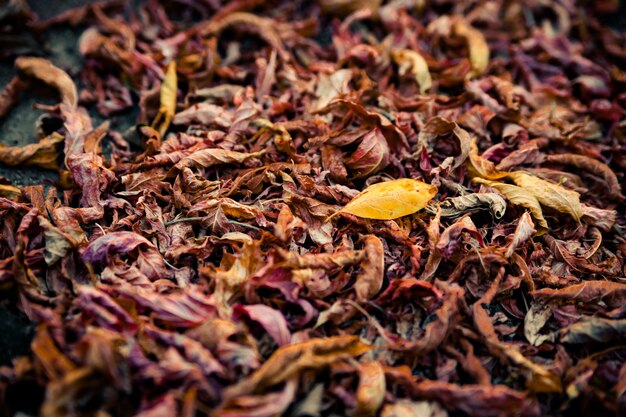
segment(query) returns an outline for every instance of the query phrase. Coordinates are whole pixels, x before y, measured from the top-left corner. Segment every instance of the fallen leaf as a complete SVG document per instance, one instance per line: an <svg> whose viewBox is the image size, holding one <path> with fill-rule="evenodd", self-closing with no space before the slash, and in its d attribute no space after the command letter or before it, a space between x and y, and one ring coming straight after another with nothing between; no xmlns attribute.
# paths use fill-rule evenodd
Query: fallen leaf
<svg viewBox="0 0 626 417"><path fill-rule="evenodd" d="M596 317L590 317L570 325L560 330L560 341L564 343L575 344L580 344L587 345L593 343L607 343L621 339L623 340L626 330L626 319L615 320Z"/></svg>
<svg viewBox="0 0 626 417"><path fill-rule="evenodd" d="M473 193L447 199L440 203L441 211L441 217L452 218L460 217L465 214L481 210L490 210L496 219L500 219L505 214L506 208L506 202L498 193ZM437 213L434 205L430 205L425 208L429 213L433 214Z"/></svg>
<svg viewBox="0 0 626 417"><path fill-rule="evenodd" d="M506 177L509 173L500 171L496 168L494 163L483 157L478 154L478 148L475 137L473 137L470 142L469 149L469 160L473 169L477 175L483 178L491 180L500 179Z"/></svg>
<svg viewBox="0 0 626 417"><path fill-rule="evenodd" d="M617 198L621 196L621 185L614 171L607 165L597 160L583 155L571 154L562 154L548 155L546 158L547 161L573 166L580 169L586 170L599 177L602 178L609 193L609 196L613 198Z"/></svg>
<svg viewBox="0 0 626 417"><path fill-rule="evenodd" d="M465 20L459 17L452 26L452 32L454 36L464 37L469 51L469 57L472 70L468 75L468 77L479 76L485 72L488 66L490 54L489 48L483 33L473 27Z"/></svg>
<svg viewBox="0 0 626 417"><path fill-rule="evenodd" d="M346 16L358 10L367 10L373 13L377 13L381 3L381 0L317 0L317 2L324 13L328 13L342 17Z"/></svg>
<svg viewBox="0 0 626 417"><path fill-rule="evenodd" d="M226 389L224 393L224 398L228 399L243 395L262 392L265 388L287 380L297 375L306 369L319 369L341 360L347 359L364 353L370 349L369 345L364 343L356 336L336 336L327 338L318 338L299 343L284 346L275 351L265 363L253 373L236 384Z"/></svg>
<svg viewBox="0 0 626 417"><path fill-rule="evenodd" d="M558 289L546 288L534 291L530 294L535 298L543 300L567 300L587 304L595 304L601 301L611 308L617 308L626 304L626 284L607 281L586 281L573 285L567 287Z"/></svg>
<svg viewBox="0 0 626 417"><path fill-rule="evenodd" d="M545 233L548 229L548 225L543 215L539 202L532 193L520 187L500 182L492 181L476 177L472 181L487 185L501 192L512 205L516 205L524 207L528 209L539 227L538 232L539 235Z"/></svg>
<svg viewBox="0 0 626 417"><path fill-rule="evenodd" d="M60 148L60 144L64 141L64 137L55 132L50 135L42 139L37 143L30 144L20 147L12 147L0 145L0 163L10 166L35 166L46 169L58 169L58 165L57 160L59 156Z"/></svg>
<svg viewBox="0 0 626 417"><path fill-rule="evenodd" d="M394 50L391 52L391 56L398 66L398 71L400 76L410 73L414 76L416 81L420 88L420 93L423 94L432 86L432 80L426 60L418 52L408 49L403 49L399 50Z"/></svg>
<svg viewBox="0 0 626 417"><path fill-rule="evenodd" d="M515 231L512 236L505 256L508 258L512 256L516 248L518 247L531 237L536 231L530 215L528 212L524 212L518 221L518 224Z"/></svg>
<svg viewBox="0 0 626 417"><path fill-rule="evenodd" d="M26 57L22 56L15 59L15 66L18 71L25 75L39 80L58 90L62 101L66 101L71 107L75 108L78 103L78 95L76 87L71 77L64 71L54 65L46 59L35 57Z"/></svg>
<svg viewBox="0 0 626 417"><path fill-rule="evenodd" d="M367 417L376 415L377 411L382 405L385 396L386 384L384 370L383 366L378 361L372 361L360 365L358 370L359 372L359 382L355 396L357 404L356 406L355 415Z"/></svg>
<svg viewBox="0 0 626 417"><path fill-rule="evenodd" d="M361 142L354 153L344 161L345 166L350 169L355 178L367 177L387 167L389 163L390 150L386 139L379 128L375 128L362 137Z"/></svg>
<svg viewBox="0 0 626 417"><path fill-rule="evenodd" d="M437 193L437 187L420 181L407 178L404 178L375 184L368 187L353 199L342 209L329 217L329 219L340 213L345 213L364 218L382 220L390 220L412 214L424 208L428 203Z"/></svg>
<svg viewBox="0 0 626 417"><path fill-rule="evenodd" d="M562 186L544 180L535 176L519 171L509 173L509 176L516 184L534 195L539 202L543 205L560 212L570 214L578 223L583 215L582 207L580 203L580 197L577 192L567 189Z"/></svg>
<svg viewBox="0 0 626 417"><path fill-rule="evenodd" d="M173 119L176 112L177 92L178 80L177 82L176 63L177 62L173 61L168 64L165 75L160 88L160 108L152 124L152 128L156 129L162 137L164 135Z"/></svg>
<svg viewBox="0 0 626 417"><path fill-rule="evenodd" d="M358 275L354 286L358 301L364 302L375 296L380 290L382 286L384 277L384 264L385 256L383 244L379 238L373 235L367 235L364 239L365 241L363 250L365 257L360 266L360 272Z"/></svg>
<svg viewBox="0 0 626 417"><path fill-rule="evenodd" d="M414 401L403 399L401 399L396 402L391 404L386 404L381 412L381 417L447 417L448 413L441 406L438 402L432 401Z"/></svg>

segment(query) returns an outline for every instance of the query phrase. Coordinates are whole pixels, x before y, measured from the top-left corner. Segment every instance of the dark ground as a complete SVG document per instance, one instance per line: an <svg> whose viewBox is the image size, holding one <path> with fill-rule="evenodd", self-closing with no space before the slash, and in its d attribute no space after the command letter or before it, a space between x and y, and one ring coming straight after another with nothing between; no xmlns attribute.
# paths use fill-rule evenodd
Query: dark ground
<svg viewBox="0 0 626 417"><path fill-rule="evenodd" d="M28 352L34 328L21 313L7 309L0 298L0 366L9 364L12 358ZM11 111L5 120L0 121L0 143L11 146L22 146L35 141L35 123L42 112L33 109L32 104L42 99L27 93L22 96L19 105ZM56 65L74 74L80 65L81 59L77 50L77 42L83 28L63 28L53 28L47 32L42 47L42 53ZM16 186L22 186L40 184L47 180L52 182L56 180L56 173L36 168L11 168L0 165L0 176L9 179ZM29 0L29 3L40 19L46 19L71 8L86 4L94 0ZM607 24L616 29L626 27L626 1L622 0L619 12L607 16L603 19ZM13 62L0 61L0 87L4 87L14 75ZM134 114L116 116L112 120L112 128L123 131L134 123ZM95 125L104 119L91 111Z"/></svg>

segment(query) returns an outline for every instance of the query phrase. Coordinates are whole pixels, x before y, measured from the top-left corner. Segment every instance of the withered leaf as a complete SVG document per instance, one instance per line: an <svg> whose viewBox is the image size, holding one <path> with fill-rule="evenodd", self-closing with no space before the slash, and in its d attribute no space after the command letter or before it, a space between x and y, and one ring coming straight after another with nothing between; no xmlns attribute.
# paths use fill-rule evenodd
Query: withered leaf
<svg viewBox="0 0 626 417"><path fill-rule="evenodd" d="M176 112L177 92L178 83L176 69L176 61L173 61L168 64L160 90L160 105L158 113L151 126L156 129L162 137L164 135L173 119Z"/></svg>
<svg viewBox="0 0 626 417"><path fill-rule="evenodd" d="M364 246L363 251L365 257L359 266L361 270L357 277L354 285L357 298L360 302L364 302L375 296L380 290L382 286L384 277L384 262L385 258L384 247L380 239L373 235L367 235L364 239Z"/></svg>
<svg viewBox="0 0 626 417"><path fill-rule="evenodd" d="M354 175L354 179L371 175L387 167L389 160L390 150L386 139L379 128L375 128L364 136L356 150L352 155L344 161L346 167L350 169Z"/></svg>
<svg viewBox="0 0 626 417"><path fill-rule="evenodd" d="M478 154L478 148L475 137L471 139L469 150L469 160L472 167L478 176L486 179L493 180L500 179L506 177L508 173L497 170L494 163L483 157Z"/></svg>
<svg viewBox="0 0 626 417"><path fill-rule="evenodd" d="M383 366L378 361L371 361L360 365L358 369L359 373L359 384L356 393L356 399L357 405L355 411L356 415L367 417L368 416L374 416L383 403L386 387L385 375Z"/></svg>
<svg viewBox="0 0 626 417"><path fill-rule="evenodd" d="M530 294L535 298L543 300L566 300L579 302L587 304L597 303L601 301L605 303L611 308L617 308L626 304L626 284L622 284L617 282L603 281L586 281L581 283L558 289L546 288L534 291Z"/></svg>
<svg viewBox="0 0 626 417"><path fill-rule="evenodd" d="M357 356L371 349L356 336L335 336L327 338L318 338L303 342L284 346L275 351L269 359L257 370L249 376L226 390L224 394L225 399L262 391L271 386L277 384L297 375L305 369L319 369L338 361Z"/></svg>
<svg viewBox="0 0 626 417"><path fill-rule="evenodd" d="M61 100L66 102L72 107L76 107L78 103L78 95L76 87L71 77L64 71L54 65L49 61L43 58L35 57L26 57L22 56L15 59L15 66L18 71L25 75L39 80L57 89L59 92Z"/></svg>
<svg viewBox="0 0 626 417"><path fill-rule="evenodd" d="M560 185L549 182L535 176L519 171L509 173L509 176L516 184L534 195L537 200L543 205L560 212L569 214L578 222L583 214L582 207L580 203L580 197L578 193L567 189Z"/></svg>
<svg viewBox="0 0 626 417"><path fill-rule="evenodd" d="M626 334L626 319L621 319L615 320L596 317L589 317L566 327L560 330L560 339L563 343L576 344L607 343L624 338L624 334Z"/></svg>
<svg viewBox="0 0 626 417"><path fill-rule="evenodd" d="M473 27L464 19L458 18L452 26L452 31L453 35L465 38L468 47L472 72L467 76L480 76L485 72L489 64L490 50L483 33Z"/></svg>
<svg viewBox="0 0 626 417"><path fill-rule="evenodd" d="M432 87L432 80L426 60L419 53L409 49L402 49L400 50L394 50L391 52L391 56L398 65L398 71L401 76L409 73L413 75L420 88L422 94Z"/></svg>
<svg viewBox="0 0 626 417"><path fill-rule="evenodd" d="M64 137L55 132L48 136L42 139L38 142L20 147L13 147L5 146L0 144L0 163L10 166L35 166L46 169L58 169L58 160L60 153L60 144L64 141Z"/></svg>
<svg viewBox="0 0 626 417"><path fill-rule="evenodd" d="M340 213L345 213L364 218L382 220L390 220L412 214L424 208L428 203L437 193L437 187L414 179L403 178L375 184L368 187L353 199L344 207L332 216L333 217Z"/></svg>
<svg viewBox="0 0 626 417"><path fill-rule="evenodd" d="M473 193L447 199L440 203L441 211L441 217L445 217L452 218L459 217L467 213L482 210L490 210L496 219L502 218L506 210L506 202L499 194L493 193ZM431 204L425 209L432 214L436 213L436 210Z"/></svg>
<svg viewBox="0 0 626 417"><path fill-rule="evenodd" d="M532 193L520 187L500 182L491 181L476 177L472 181L487 185L501 192L511 204L521 206L527 208L530 212L532 216L537 222L538 226L543 229L538 231L539 234L545 233L548 228L547 222L543 216L543 213L538 201Z"/></svg>

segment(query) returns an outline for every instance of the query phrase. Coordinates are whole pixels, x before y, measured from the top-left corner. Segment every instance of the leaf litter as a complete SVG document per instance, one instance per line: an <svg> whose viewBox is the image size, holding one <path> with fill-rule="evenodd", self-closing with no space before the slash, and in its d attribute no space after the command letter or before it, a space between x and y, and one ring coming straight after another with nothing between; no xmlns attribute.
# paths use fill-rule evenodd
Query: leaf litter
<svg viewBox="0 0 626 417"><path fill-rule="evenodd" d="M0 118L6 118L27 89L55 104L35 104L39 117L32 144L22 147L0 146L0 163L13 167L38 166L58 173L58 181L19 188L0 177L0 288L4 307L20 312L37 325L30 352L0 369L0 396L7 416L25 412L16 398L29 397L42 416L433 416L520 416L623 415L626 411L625 205L626 135L624 88L625 35L606 28L598 18L616 10L618 1L583 2L318 0L314 2L201 1L149 2L102 1L73 9L46 21L38 20L25 1L14 1L0 13L0 25L8 42L0 58L15 60L15 75L0 94ZM81 67L61 69L32 45L43 40L51 27L79 27ZM138 108L135 127L118 132L109 121L96 125L91 118L108 119Z"/></svg>

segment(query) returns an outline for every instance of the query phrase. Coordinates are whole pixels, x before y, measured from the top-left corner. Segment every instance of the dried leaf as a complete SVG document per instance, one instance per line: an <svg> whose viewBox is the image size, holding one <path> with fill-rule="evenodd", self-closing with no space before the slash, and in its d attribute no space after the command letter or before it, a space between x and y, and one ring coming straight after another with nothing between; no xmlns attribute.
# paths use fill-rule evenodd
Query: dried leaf
<svg viewBox="0 0 626 417"><path fill-rule="evenodd" d="M580 169L586 170L603 179L610 197L617 198L621 196L621 188L620 183L614 171L605 164L592 158L583 155L571 154L556 154L545 157L547 161L570 165Z"/></svg>
<svg viewBox="0 0 626 417"><path fill-rule="evenodd" d="M583 215L582 206L581 206L578 193L567 189L562 186L541 179L535 176L530 175L520 171L509 173L509 176L516 184L534 195L539 202L543 205L560 212L570 214L578 223Z"/></svg>
<svg viewBox="0 0 626 417"><path fill-rule="evenodd" d="M626 332L626 319L615 320L596 317L589 317L566 327L560 330L560 341L564 343L573 344L582 344L587 345L593 343L607 343L623 339Z"/></svg>
<svg viewBox="0 0 626 417"><path fill-rule="evenodd" d="M163 137L173 119L176 112L177 94L177 85L178 87L176 68L176 62L174 60L168 64L160 90L160 105L158 113L152 124L152 128L156 129L162 137Z"/></svg>
<svg viewBox="0 0 626 417"><path fill-rule="evenodd" d="M224 393L224 397L228 399L252 393L262 392L265 388L287 380L299 374L306 369L317 369L325 367L335 362L357 356L369 350L369 346L359 340L358 336L336 336L327 338L318 338L303 342L284 346L275 351L269 359L256 371L238 383L228 388Z"/></svg>
<svg viewBox="0 0 626 417"><path fill-rule="evenodd" d="M476 138L472 138L469 147L469 159L472 167L478 176L487 179L491 180L500 179L506 177L508 173L497 170L494 163L483 157L478 154L478 147L476 142Z"/></svg>
<svg viewBox="0 0 626 417"><path fill-rule="evenodd" d="M492 181L476 177L472 181L487 185L501 192L511 204L521 206L527 208L541 229L538 230L538 234L543 234L549 228L544 216L538 201L532 193L520 187L504 183Z"/></svg>
<svg viewBox="0 0 626 417"><path fill-rule="evenodd" d="M500 219L504 214L506 210L506 202L499 194L493 193L474 193L446 199L440 203L441 211L441 217L454 218L459 217L465 214L481 210L490 210L496 219ZM425 208L430 214L435 214L436 210L432 204Z"/></svg>
<svg viewBox="0 0 626 417"><path fill-rule="evenodd" d="M367 417L376 415L377 411L381 407L384 400L386 385L384 370L382 365L376 361L372 361L360 365L358 369L359 373L359 382L356 393L356 404L355 415Z"/></svg>
<svg viewBox="0 0 626 417"><path fill-rule="evenodd" d="M465 20L459 17L452 26L452 32L454 36L463 37L466 41L469 52L472 71L467 77L480 76L487 70L490 54L489 47L483 34L478 30L474 28Z"/></svg>
<svg viewBox="0 0 626 417"><path fill-rule="evenodd" d="M381 0L316 0L323 12L344 17L358 10L367 10L373 13L377 13L381 3Z"/></svg>
<svg viewBox="0 0 626 417"><path fill-rule="evenodd" d="M553 338L551 334L541 334L540 332L548 321L552 315L552 309L546 305L538 303L533 303L524 318L524 335L531 345L535 346L539 346L547 341L552 341Z"/></svg>
<svg viewBox="0 0 626 417"><path fill-rule="evenodd" d="M0 144L0 163L10 166L35 166L46 169L59 169L57 161L60 153L60 144L64 141L64 137L55 132L48 136L42 139L38 142L20 147L9 147Z"/></svg>
<svg viewBox="0 0 626 417"><path fill-rule="evenodd" d="M531 237L536 231L530 215L528 212L524 212L518 221L518 224L509 244L507 249L506 256L508 258L512 256L516 248L518 247Z"/></svg>
<svg viewBox="0 0 626 417"><path fill-rule="evenodd" d="M626 304L626 284L607 281L586 281L581 283L558 289L545 288L534 291L530 294L535 298L543 300L563 300L574 301L586 304L595 304L599 302L603 302L611 308L618 308Z"/></svg>
<svg viewBox="0 0 626 417"><path fill-rule="evenodd" d="M210 148L197 151L181 160L175 165L175 169L181 171L185 168L190 167L201 167L206 168L220 164L226 164L241 163L251 158L255 158L264 154L264 151L248 153L239 152L216 148Z"/></svg>
<svg viewBox="0 0 626 417"><path fill-rule="evenodd" d="M350 169L355 178L367 177L387 167L389 163L390 150L385 137L379 129L375 128L364 136L361 142L354 153L344 161L346 167Z"/></svg>
<svg viewBox="0 0 626 417"><path fill-rule="evenodd" d="M338 212L332 215L331 218L340 213L345 213L364 218L382 220L390 220L412 214L424 208L428 203L437 193L437 187L412 179L404 178L375 184L368 187L353 199L343 208Z"/></svg>
<svg viewBox="0 0 626 417"><path fill-rule="evenodd" d="M420 93L424 94L432 85L432 80L426 60L418 52L408 49L404 49L400 50L394 50L391 52L391 56L398 66L399 75L402 76L410 72L414 76L416 81L420 88Z"/></svg>
<svg viewBox="0 0 626 417"><path fill-rule="evenodd" d="M438 402L420 401L413 401L402 399L394 403L385 405L381 413L381 417L448 417L448 413L442 407Z"/></svg>
<svg viewBox="0 0 626 417"><path fill-rule="evenodd" d="M75 84L70 76L66 72L55 66L49 61L45 59L36 57L26 57L22 56L17 58L15 62L16 69L21 73L25 75L39 80L53 87L58 90L62 101L67 103L74 108L78 105L78 95Z"/></svg>
<svg viewBox="0 0 626 417"><path fill-rule="evenodd" d="M358 301L364 302L374 297L380 290L382 286L384 277L384 262L385 258L384 247L380 239L373 235L367 235L364 239L364 246L363 250L365 257L360 266L360 272L358 275L354 286Z"/></svg>

